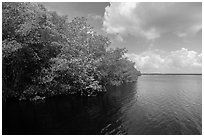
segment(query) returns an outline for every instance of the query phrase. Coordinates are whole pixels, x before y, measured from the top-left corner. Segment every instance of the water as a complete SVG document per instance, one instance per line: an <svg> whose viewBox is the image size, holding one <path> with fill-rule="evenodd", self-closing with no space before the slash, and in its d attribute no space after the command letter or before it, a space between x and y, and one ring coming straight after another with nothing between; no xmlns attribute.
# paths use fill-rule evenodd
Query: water
<svg viewBox="0 0 204 137"><path fill-rule="evenodd" d="M136 134L140 135L145 134L164 134L162 135L171 134L202 134L202 79L201 75L186 75L182 76L176 75L147 75L139 77L136 83L125 85L118 87L110 87L105 95L96 97L78 97L74 96L62 97L57 97L44 100L46 101L32 103L26 102L7 102L7 104L3 104L3 134Z"/></svg>

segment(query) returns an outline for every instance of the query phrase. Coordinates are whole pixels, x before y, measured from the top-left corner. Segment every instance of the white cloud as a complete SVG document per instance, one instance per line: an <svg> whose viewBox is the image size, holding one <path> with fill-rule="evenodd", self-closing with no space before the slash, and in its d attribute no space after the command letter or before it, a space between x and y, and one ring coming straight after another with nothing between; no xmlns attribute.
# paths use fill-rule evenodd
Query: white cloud
<svg viewBox="0 0 204 137"><path fill-rule="evenodd" d="M202 17L201 13L202 5L201 3L124 3L114 2L109 5L105 9L103 25L105 31L110 34L118 34L122 37L127 36L128 34L132 35L136 37L144 37L148 40L153 40L161 37L162 33L173 33L179 37L183 37L196 34L202 27Z"/></svg>
<svg viewBox="0 0 204 137"><path fill-rule="evenodd" d="M158 31L154 28L151 28L149 31L145 32L143 32L143 35L147 37L146 38L149 40L152 40L160 37L160 35Z"/></svg>
<svg viewBox="0 0 204 137"><path fill-rule="evenodd" d="M95 20L102 20L102 17L99 15L92 14L88 14L88 18L91 18Z"/></svg>
<svg viewBox="0 0 204 137"><path fill-rule="evenodd" d="M135 12L136 6L137 8L137 3L111 3L110 8L109 6L105 8L104 19L103 25L106 32L111 34L115 34L123 36L125 36L128 34L130 34L136 36L143 36L147 38L148 39L154 39L159 37L160 36L156 29L153 27L152 27L147 30L143 30L141 27L141 21Z"/></svg>
<svg viewBox="0 0 204 137"><path fill-rule="evenodd" d="M183 37L187 36L187 33L179 32L175 33L179 36L177 37Z"/></svg>
<svg viewBox="0 0 204 137"><path fill-rule="evenodd" d="M169 53L165 52L161 50L153 50L144 52L138 55L136 54L126 54L125 56L129 58L131 60L136 63L136 68L142 71L143 72L152 72L171 73L201 73L202 71L202 53L200 54L194 51L189 51L188 49L182 48L181 50L173 51Z"/></svg>

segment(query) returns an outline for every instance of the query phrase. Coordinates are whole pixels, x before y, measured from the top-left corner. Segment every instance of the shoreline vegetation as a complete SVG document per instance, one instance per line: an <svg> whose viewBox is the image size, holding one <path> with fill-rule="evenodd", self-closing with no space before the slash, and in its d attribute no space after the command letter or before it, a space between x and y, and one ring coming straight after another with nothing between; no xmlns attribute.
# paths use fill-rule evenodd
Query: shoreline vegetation
<svg viewBox="0 0 204 137"><path fill-rule="evenodd" d="M20 100L34 100L43 99L50 96L76 94L83 96L94 96L100 93L106 92L106 85L118 86L124 83L134 82L141 73L135 68L135 64L123 56L127 51L126 49L116 48L114 49L110 48L111 41L108 37L97 34L84 17L77 17L70 21L68 20L68 16L60 16L55 12L47 10L43 5L35 3L22 3L18 2L12 3L3 2L2 5L2 82L3 101L9 98L16 98Z"/></svg>

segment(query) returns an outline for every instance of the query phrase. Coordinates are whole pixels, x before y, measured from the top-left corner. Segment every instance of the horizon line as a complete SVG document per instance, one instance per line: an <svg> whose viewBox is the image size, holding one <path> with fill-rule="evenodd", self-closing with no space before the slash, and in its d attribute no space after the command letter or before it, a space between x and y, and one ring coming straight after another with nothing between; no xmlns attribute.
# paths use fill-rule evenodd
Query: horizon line
<svg viewBox="0 0 204 137"><path fill-rule="evenodd" d="M155 72L157 73L151 72L153 73L149 72L151 73L142 73L141 71L141 75L202 75L202 73L163 73Z"/></svg>

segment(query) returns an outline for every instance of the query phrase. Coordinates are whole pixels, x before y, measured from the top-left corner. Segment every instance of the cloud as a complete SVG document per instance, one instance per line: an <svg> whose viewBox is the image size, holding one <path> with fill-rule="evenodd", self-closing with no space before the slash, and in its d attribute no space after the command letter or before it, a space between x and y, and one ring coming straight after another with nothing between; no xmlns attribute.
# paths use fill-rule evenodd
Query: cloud
<svg viewBox="0 0 204 137"><path fill-rule="evenodd" d="M161 37L162 34L167 33L172 33L180 37L184 37L196 34L200 30L202 29L202 3L159 3L161 2L155 3L122 3L114 2L105 8L103 27L106 32L110 34L118 34L124 37L128 35L132 35L136 37L144 37L148 40L154 40Z"/></svg>
<svg viewBox="0 0 204 137"><path fill-rule="evenodd" d="M91 18L95 20L102 20L102 16L93 14L88 14L88 18Z"/></svg>
<svg viewBox="0 0 204 137"><path fill-rule="evenodd" d="M182 48L182 49L168 53L164 51L160 50L152 50L144 52L140 54L133 54L135 53L129 54L127 53L125 56L129 58L131 60L136 63L136 68L142 71L143 72L152 72L171 73L201 73L202 71L202 53L200 54L194 51L189 51L188 49L184 48Z"/></svg>
<svg viewBox="0 0 204 137"><path fill-rule="evenodd" d="M111 3L110 6L109 6L105 8L104 19L103 25L106 32L112 34L119 34L122 36L129 34L136 36L143 36L147 38L148 39L154 39L158 37L159 37L159 35L156 29L153 27L147 30L143 30L141 27L141 21L135 12L136 6L137 8L137 3Z"/></svg>
<svg viewBox="0 0 204 137"><path fill-rule="evenodd" d="M119 35L117 35L116 38L119 42L123 42L123 38Z"/></svg>

